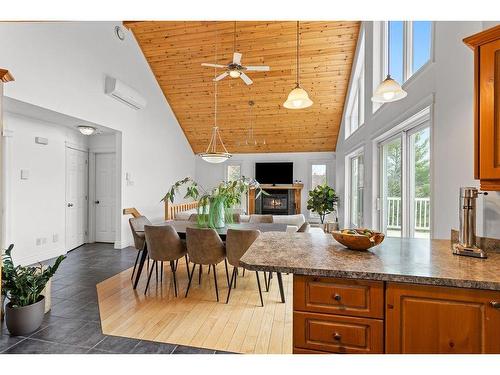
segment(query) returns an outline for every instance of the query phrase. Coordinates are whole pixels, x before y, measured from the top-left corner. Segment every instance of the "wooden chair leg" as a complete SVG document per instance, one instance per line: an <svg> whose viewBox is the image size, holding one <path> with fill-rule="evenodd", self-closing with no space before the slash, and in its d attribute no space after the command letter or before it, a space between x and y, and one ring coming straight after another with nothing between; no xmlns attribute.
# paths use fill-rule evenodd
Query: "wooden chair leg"
<svg viewBox="0 0 500 375"><path fill-rule="evenodd" d="M175 262L173 261L171 261L170 264L173 276L174 286L175 297L179 296L178 295L177 290L176 273L176 269Z"/></svg>
<svg viewBox="0 0 500 375"><path fill-rule="evenodd" d="M255 271L256 275L257 282L259 293L261 304L262 308L264 306L263 301L261 286L260 281L259 275L257 270L256 272Z"/></svg>
<svg viewBox="0 0 500 375"><path fill-rule="evenodd" d="M151 267L148 278L146 287L144 292L145 296L149 287L150 281L153 271L153 267Z"/></svg>
<svg viewBox="0 0 500 375"><path fill-rule="evenodd" d="M187 271L188 278L190 278L191 274L190 276L189 263L187 255L185 255L185 259Z"/></svg>
<svg viewBox="0 0 500 375"><path fill-rule="evenodd" d="M226 277L227 279L228 287L230 287L230 283L229 276L228 267L227 258L224 259L225 265Z"/></svg>
<svg viewBox="0 0 500 375"><path fill-rule="evenodd" d="M185 298L187 298L191 283L193 275L194 275L194 271L195 271L196 264L193 264L193 267L190 274L189 279L188 285L187 288L185 295Z"/></svg>
<svg viewBox="0 0 500 375"><path fill-rule="evenodd" d="M236 267L233 267L231 279L228 286L229 286L228 291L226 302L227 305L230 297L231 289L231 288L233 281L233 280L236 276Z"/></svg>
<svg viewBox="0 0 500 375"><path fill-rule="evenodd" d="M131 280L133 280L134 274L135 274L136 268L139 258L140 254L142 250L139 250L137 253L137 255L134 265L132 276L131 275Z"/></svg>
<svg viewBox="0 0 500 375"><path fill-rule="evenodd" d="M219 296L218 291L217 278L215 265L212 265L214 274L215 288L216 292L217 302L219 302Z"/></svg>

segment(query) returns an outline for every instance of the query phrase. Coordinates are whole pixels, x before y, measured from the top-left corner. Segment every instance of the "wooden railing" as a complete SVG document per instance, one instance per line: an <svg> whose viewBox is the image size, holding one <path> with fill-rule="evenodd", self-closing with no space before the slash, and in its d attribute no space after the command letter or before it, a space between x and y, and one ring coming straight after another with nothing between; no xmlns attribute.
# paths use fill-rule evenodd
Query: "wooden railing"
<svg viewBox="0 0 500 375"><path fill-rule="evenodd" d="M173 204L169 201L165 201L165 220L171 220L175 219L176 214L180 212L188 211L189 210L198 208L199 203L200 202L196 201L185 203Z"/></svg>

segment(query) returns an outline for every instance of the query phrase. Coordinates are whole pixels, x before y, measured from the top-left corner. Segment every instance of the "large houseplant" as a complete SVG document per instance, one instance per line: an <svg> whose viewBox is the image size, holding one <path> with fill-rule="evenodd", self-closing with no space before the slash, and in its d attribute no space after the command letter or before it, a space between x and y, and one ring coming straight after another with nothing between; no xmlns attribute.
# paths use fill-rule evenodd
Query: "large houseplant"
<svg viewBox="0 0 500 375"><path fill-rule="evenodd" d="M233 181L224 181L212 189L208 190L203 189L198 183L189 177L183 179L178 181L172 185L167 193L161 201L169 201L173 203L175 196L183 185L187 188L184 198L191 198L199 201L198 210L198 224L203 227L220 228L233 221L233 208L240 205L242 194L246 193L251 189L256 189L256 199L263 193L265 194L256 180L242 176L238 179Z"/></svg>
<svg viewBox="0 0 500 375"><path fill-rule="evenodd" d="M336 207L339 199L334 189L326 184L316 186L313 190L309 191L309 197L307 203L307 209L317 213L319 216L322 225L324 221L326 215L332 213L336 211Z"/></svg>
<svg viewBox="0 0 500 375"><path fill-rule="evenodd" d="M13 245L11 244L2 257L3 264L2 271L2 294L10 301L6 306L6 324L9 331L12 335L25 335L34 331L40 327L43 319L45 307L45 297L41 294L47 283L57 270L61 262L66 258L62 255L57 258L53 266L26 266L14 265L11 255Z"/></svg>

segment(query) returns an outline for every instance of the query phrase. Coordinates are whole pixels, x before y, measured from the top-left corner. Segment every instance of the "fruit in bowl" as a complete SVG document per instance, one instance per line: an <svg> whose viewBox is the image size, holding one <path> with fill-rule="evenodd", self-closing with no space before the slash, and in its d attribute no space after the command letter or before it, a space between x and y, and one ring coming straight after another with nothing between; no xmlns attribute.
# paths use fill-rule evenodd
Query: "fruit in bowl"
<svg viewBox="0 0 500 375"><path fill-rule="evenodd" d="M345 229L338 231L332 231L331 233L335 240L350 249L355 250L367 250L370 248L380 244L384 240L385 236L383 233L369 229L365 228L357 228L353 229Z"/></svg>

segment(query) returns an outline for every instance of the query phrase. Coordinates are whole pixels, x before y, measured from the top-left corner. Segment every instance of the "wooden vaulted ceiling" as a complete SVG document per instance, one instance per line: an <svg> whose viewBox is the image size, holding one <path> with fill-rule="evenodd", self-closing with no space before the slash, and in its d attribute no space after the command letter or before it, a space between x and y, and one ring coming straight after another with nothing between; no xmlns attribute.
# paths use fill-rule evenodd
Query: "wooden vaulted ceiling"
<svg viewBox="0 0 500 375"><path fill-rule="evenodd" d="M269 65L271 70L267 72L247 72L254 83L248 87L241 79L227 77L218 83L218 103L217 120L223 140L229 152L238 153L335 151L336 144L359 31L360 22L350 21L322 22L300 22L300 83L314 102L313 106L303 110L289 110L282 106L290 90L294 88L296 77L296 22L238 21L236 25L236 50L243 54L242 65ZM195 153L204 152L208 144L214 122L214 69L200 66L203 62L214 63L217 43L217 63L226 64L232 60L234 36L234 21L186 21L182 22L160 21L125 22L133 33ZM254 138L260 142L258 146L245 144L251 121L253 125ZM250 100L255 102L251 120L248 104Z"/></svg>

